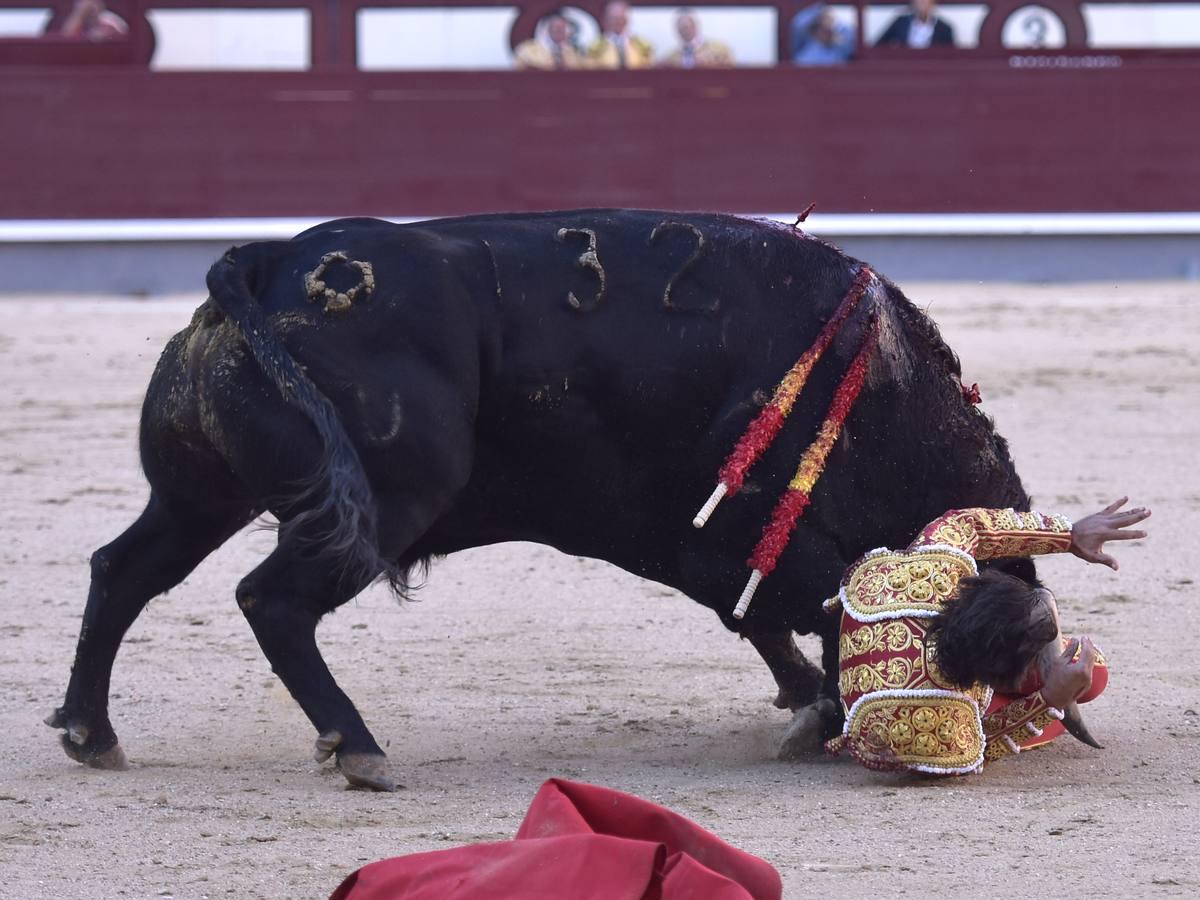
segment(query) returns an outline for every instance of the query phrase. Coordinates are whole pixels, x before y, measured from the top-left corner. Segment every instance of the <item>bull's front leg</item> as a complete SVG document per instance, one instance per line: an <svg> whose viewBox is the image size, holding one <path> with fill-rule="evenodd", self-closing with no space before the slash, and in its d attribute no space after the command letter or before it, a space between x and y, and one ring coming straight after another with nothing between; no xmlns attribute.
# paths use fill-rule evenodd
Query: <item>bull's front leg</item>
<svg viewBox="0 0 1200 900"><path fill-rule="evenodd" d="M823 673L806 658L796 645L791 630L773 632L751 633L747 637L769 668L779 688L774 704L777 708L795 711L815 702L823 682Z"/></svg>
<svg viewBox="0 0 1200 900"><path fill-rule="evenodd" d="M779 749L779 758L787 760L809 757L820 752L824 742L840 733L844 722L839 692L839 638L836 627L832 627L821 634L823 650L822 661L825 672L819 695L811 704L797 710L785 733Z"/></svg>

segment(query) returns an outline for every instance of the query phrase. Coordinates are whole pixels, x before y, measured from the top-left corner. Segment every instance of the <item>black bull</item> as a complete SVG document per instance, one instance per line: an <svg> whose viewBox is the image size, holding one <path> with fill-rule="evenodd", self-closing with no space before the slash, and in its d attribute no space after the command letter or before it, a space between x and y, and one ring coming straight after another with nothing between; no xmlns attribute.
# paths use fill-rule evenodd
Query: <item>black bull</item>
<svg viewBox="0 0 1200 900"><path fill-rule="evenodd" d="M329 222L289 240L232 249L209 273L210 298L164 350L148 389L141 420L140 453L152 496L130 529L93 555L91 587L65 703L49 717L70 756L92 765L118 767L125 761L107 714L110 673L122 636L149 600L176 585L204 558L253 518L267 511L280 520L278 547L237 587L236 598L269 662L318 730L318 756L335 753L353 783L389 787L381 749L326 667L314 639L317 621L382 574L402 589L408 572L434 556L511 539L542 542L570 554L599 558L677 589L716 612L726 626L753 642L779 683L778 705L795 709L836 692L837 624L820 611L846 566L868 548L903 545L927 522L956 506L1029 507L1004 441L962 395L958 362L931 322L888 281L877 277L816 370L779 437L703 531L691 525L728 451L846 294L862 264L792 228L727 216L635 211L580 211L446 220L401 226L365 218ZM786 552L741 622L730 613L749 572L745 563L874 313L880 336L866 382ZM825 676L798 652L792 632L821 634ZM1011 564L1032 579L1030 563Z"/></svg>

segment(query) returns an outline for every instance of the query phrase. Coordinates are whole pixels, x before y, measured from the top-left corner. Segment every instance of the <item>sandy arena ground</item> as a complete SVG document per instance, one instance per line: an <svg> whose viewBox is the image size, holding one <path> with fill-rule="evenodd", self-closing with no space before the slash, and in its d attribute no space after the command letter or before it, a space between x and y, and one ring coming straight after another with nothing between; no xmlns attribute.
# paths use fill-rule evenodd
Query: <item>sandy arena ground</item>
<svg viewBox="0 0 1200 900"><path fill-rule="evenodd" d="M988 896L1195 896L1200 889L1200 667L1196 535L1200 530L1200 356L1200 286L1193 284L1054 286L907 285L910 296L929 305L998 423L1040 508L1084 515L1122 491L1154 509L1149 542L1119 545L1120 574L1064 557L1045 562L1042 573L1058 592L1068 629L1090 632L1109 654L1115 672L1107 694L1084 711L1107 752L1066 740L973 777L939 781L872 774L847 761L776 762L772 752L789 718L769 705L775 685L750 646L726 633L711 614L674 592L602 564L531 545L508 545L457 555L436 566L418 604L399 606L375 588L326 621L320 633L331 666L389 752L404 789L391 795L347 791L340 775L311 761L312 728L274 678L233 601L234 585L270 548L271 534L250 530L233 539L168 596L154 601L128 635L114 673L113 720L133 767L127 773L94 772L70 763L40 719L62 699L86 594L89 553L129 525L147 496L134 451L138 408L157 353L199 300L0 300L0 472L3 501L0 537L0 894L4 897L321 897L357 866L382 857L510 837L542 779L557 775L613 786L664 803L779 868L789 897L966 893Z"/></svg>

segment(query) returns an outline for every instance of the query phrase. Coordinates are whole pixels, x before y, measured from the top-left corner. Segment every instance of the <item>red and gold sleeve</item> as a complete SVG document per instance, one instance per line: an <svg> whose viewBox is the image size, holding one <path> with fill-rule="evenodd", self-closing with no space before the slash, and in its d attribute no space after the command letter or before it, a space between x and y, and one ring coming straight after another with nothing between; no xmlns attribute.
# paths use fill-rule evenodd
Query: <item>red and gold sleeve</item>
<svg viewBox="0 0 1200 900"><path fill-rule="evenodd" d="M1070 550L1072 523L1065 516L1028 512L974 508L951 511L925 528L911 548L939 544L951 546L969 553L977 559L1032 556Z"/></svg>
<svg viewBox="0 0 1200 900"><path fill-rule="evenodd" d="M1044 728L1053 721L1061 720L1064 716L1062 711L1047 704L1039 691L1012 701L983 718L983 726L987 747L987 759L994 759L1005 755L1018 753L1020 744L1032 737L1040 736Z"/></svg>

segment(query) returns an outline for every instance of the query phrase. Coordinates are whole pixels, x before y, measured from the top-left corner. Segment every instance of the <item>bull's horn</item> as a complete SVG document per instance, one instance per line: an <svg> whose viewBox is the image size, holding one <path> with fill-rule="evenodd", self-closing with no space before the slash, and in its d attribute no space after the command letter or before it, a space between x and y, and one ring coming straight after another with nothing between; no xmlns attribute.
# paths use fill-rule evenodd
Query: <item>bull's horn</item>
<svg viewBox="0 0 1200 900"><path fill-rule="evenodd" d="M1062 721L1065 728L1070 734L1082 742L1096 749L1104 749L1102 745L1091 735L1083 720L1077 703L1073 702L1064 707L1064 717Z"/></svg>

